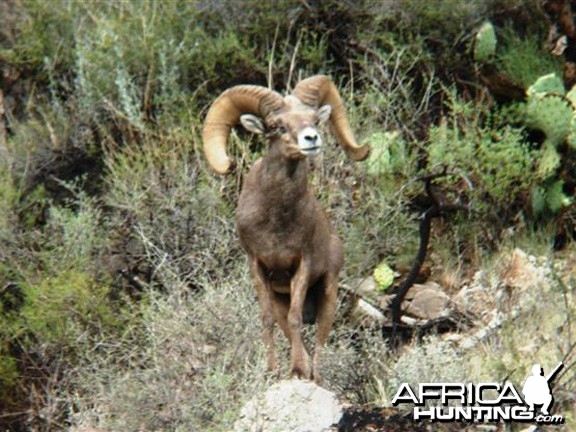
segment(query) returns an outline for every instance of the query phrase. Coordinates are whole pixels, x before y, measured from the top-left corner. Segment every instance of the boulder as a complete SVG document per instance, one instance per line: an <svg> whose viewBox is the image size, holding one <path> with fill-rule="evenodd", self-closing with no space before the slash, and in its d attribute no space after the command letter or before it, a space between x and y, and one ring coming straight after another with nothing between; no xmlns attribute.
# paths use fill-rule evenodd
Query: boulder
<svg viewBox="0 0 576 432"><path fill-rule="evenodd" d="M280 381L271 386L265 393L256 395L241 410L240 417L235 424L234 432L325 432L333 430L340 420L343 414L343 408L335 394L317 385L313 382L293 379Z"/></svg>

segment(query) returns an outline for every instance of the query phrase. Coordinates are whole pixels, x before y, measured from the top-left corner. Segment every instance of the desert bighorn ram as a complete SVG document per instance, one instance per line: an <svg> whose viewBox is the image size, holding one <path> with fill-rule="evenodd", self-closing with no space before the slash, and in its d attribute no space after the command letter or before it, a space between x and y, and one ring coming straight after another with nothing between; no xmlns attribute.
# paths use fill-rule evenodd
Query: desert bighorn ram
<svg viewBox="0 0 576 432"><path fill-rule="evenodd" d="M366 159L370 147L357 145L346 117L342 101L336 86L328 77L319 75L304 80L297 84L291 95L284 97L268 88L252 85L239 85L225 91L214 101L206 117L203 132L204 151L209 164L217 173L225 174L232 164L226 150L226 144L232 127L240 122L248 131L265 136L269 147L266 155L255 163L245 178L236 213L236 226L241 245L247 253L251 274L262 312L263 334L269 369L277 371L278 363L274 346L273 330L276 321L291 344L291 375L300 378L312 378L319 382L318 364L319 354L327 339L336 312L338 275L343 263L342 245L323 210L308 187L308 156L318 154L323 141L317 127L328 119L335 136L350 158L356 161ZM303 319L317 322L316 344L311 372L309 366L309 357L301 336Z"/></svg>

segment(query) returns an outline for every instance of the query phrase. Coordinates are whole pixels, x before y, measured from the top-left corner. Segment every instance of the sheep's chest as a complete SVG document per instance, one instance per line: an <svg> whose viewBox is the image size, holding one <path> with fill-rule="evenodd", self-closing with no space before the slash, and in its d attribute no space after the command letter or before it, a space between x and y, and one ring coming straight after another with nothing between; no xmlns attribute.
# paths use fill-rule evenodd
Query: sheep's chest
<svg viewBox="0 0 576 432"><path fill-rule="evenodd" d="M307 185L308 164L304 161L294 163L267 157L266 162L258 161L245 178L243 190L239 199L236 215L236 227L240 242L248 254L256 258L271 271L277 273L294 272L303 257L315 253L319 226L324 228L325 222L319 206L314 197L309 191Z"/></svg>
<svg viewBox="0 0 576 432"><path fill-rule="evenodd" d="M301 255L302 250L308 242L312 233L310 228L302 225L290 218L284 218L274 212L270 212L261 217L263 214L254 215L255 219L245 220L242 218L238 218L237 223L237 231L242 245L249 253L253 253L262 256L276 257L281 261L287 261L283 258L291 257L295 255Z"/></svg>

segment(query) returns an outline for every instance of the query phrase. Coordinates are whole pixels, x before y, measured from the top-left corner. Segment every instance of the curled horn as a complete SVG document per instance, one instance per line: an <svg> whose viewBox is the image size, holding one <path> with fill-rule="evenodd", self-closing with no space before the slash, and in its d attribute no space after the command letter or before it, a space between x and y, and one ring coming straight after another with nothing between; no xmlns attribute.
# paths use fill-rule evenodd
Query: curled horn
<svg viewBox="0 0 576 432"><path fill-rule="evenodd" d="M356 161L364 160L368 156L370 149L369 143L362 146L357 144L346 116L344 106L339 93L335 85L329 77L322 75L317 75L301 81L296 86L292 94L305 104L313 107L318 108L326 104L331 105L332 109L330 120L331 128L339 143L344 149L349 157Z"/></svg>
<svg viewBox="0 0 576 432"><path fill-rule="evenodd" d="M239 85L224 91L213 103L209 110L205 120L202 135L205 155L211 168L219 174L224 174L229 170L232 163L226 151L226 144L232 127L236 125L243 114L253 114L264 118L270 113L283 107L284 101L281 95L274 91L264 87L253 85Z"/></svg>

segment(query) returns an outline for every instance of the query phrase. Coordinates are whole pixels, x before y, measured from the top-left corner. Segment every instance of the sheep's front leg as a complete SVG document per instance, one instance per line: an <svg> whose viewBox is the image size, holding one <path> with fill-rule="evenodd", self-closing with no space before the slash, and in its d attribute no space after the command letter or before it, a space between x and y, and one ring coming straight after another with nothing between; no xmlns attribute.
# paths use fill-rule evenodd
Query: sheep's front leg
<svg viewBox="0 0 576 432"><path fill-rule="evenodd" d="M291 351L291 376L303 379L309 379L309 357L304 344L301 333L302 321L302 313L308 287L310 276L310 266L305 259L302 259L296 272L291 281L290 304L288 315L288 329L290 333Z"/></svg>
<svg viewBox="0 0 576 432"><path fill-rule="evenodd" d="M274 337L274 329L275 321L272 300L272 294L265 277L263 271L256 258L250 256L249 263L254 287L256 291L261 310L263 329L263 340L267 355L267 361L268 369L273 372L278 372L279 365L275 350Z"/></svg>

